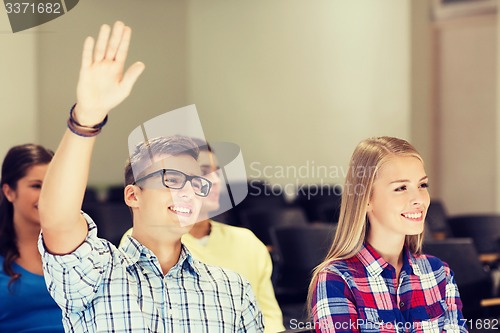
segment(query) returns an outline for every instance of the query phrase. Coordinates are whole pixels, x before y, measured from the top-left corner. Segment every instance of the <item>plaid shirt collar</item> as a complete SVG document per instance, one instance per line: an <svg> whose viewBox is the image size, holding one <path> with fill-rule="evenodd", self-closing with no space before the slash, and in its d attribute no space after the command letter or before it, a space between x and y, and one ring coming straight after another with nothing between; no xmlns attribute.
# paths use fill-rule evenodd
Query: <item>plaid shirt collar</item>
<svg viewBox="0 0 500 333"><path fill-rule="evenodd" d="M126 264L127 268L138 264L141 262L146 261L157 260L157 259L154 253L138 241L131 236L127 236L120 248L125 253L126 253L129 260ZM181 243L181 250L178 262L171 268L167 274L175 277L179 277L183 270L199 276L199 278L203 280L203 276L200 272L189 250Z"/></svg>
<svg viewBox="0 0 500 333"><path fill-rule="evenodd" d="M376 250L369 244L365 242L360 250L356 255L356 256L361 263L365 266L367 271L370 276L377 276L381 274L383 270L387 268L390 264L384 260ZM419 261L410 254L408 248L405 246L403 250L403 264L402 271L405 271L408 275L413 274L420 276L422 271L419 265Z"/></svg>

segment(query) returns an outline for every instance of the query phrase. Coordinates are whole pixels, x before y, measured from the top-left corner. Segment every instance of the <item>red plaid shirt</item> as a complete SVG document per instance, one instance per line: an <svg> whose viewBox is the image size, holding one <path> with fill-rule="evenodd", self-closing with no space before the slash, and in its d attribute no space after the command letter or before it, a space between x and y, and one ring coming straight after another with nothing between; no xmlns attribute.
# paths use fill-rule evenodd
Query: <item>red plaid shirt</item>
<svg viewBox="0 0 500 333"><path fill-rule="evenodd" d="M427 255L413 256L406 248L403 252L403 265L398 281L394 267L388 263L367 243L353 258L333 262L319 273L312 301L313 324L317 332L468 332L462 314L462 305L453 275L448 265L435 257Z"/></svg>

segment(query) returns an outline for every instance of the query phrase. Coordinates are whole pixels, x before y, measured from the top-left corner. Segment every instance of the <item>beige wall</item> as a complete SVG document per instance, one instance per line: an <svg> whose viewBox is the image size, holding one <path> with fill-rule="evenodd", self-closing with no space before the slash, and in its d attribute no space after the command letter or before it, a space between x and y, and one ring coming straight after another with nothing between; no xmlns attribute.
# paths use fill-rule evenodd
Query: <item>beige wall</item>
<svg viewBox="0 0 500 333"><path fill-rule="evenodd" d="M435 198L437 194L436 187L434 184L438 176L436 173L436 156L435 148L437 140L436 129L436 124L433 113L432 94L432 87L430 83L433 79L432 64L432 25L430 13L430 0L424 0L420 1L411 1L411 33L410 58L411 70L410 74L411 86L411 92L410 103L411 107L410 116L410 131L411 142L417 147L425 162L425 168L430 180L433 184L430 189L431 197Z"/></svg>
<svg viewBox="0 0 500 333"><path fill-rule="evenodd" d="M89 0L81 3L65 16L41 26L38 34L39 138L42 143L55 149L63 132L68 110L75 99L75 91L82 41L87 35L96 33L101 23L122 19L134 28L130 60L143 60L147 67L129 99L110 114L110 120L97 142L90 179L92 185L104 185L121 182L122 163L127 156L126 138L132 129L145 120L174 108L193 103L197 104L206 134L210 140L226 140L241 144L249 177L264 177L263 173L275 175L269 181L282 184L296 182L293 171L302 170L301 182L341 182L351 153L355 145L364 138L376 135L391 135L409 138L410 100L410 28L409 1L387 0L380 2L325 0L312 3L300 0L279 1L229 1L225 0L149 1L147 7L141 2L126 0Z"/></svg>
<svg viewBox="0 0 500 333"><path fill-rule="evenodd" d="M86 0L66 15L30 32L0 35L3 50L1 62L3 77L0 94L9 112L3 112L0 124L3 135L0 147L3 153L12 144L35 140L55 149L64 129L68 110L75 99L75 89L83 39L90 34L95 35L101 23L122 19L134 28L130 60L143 60L147 67L128 100L111 113L109 123L97 141L90 179L92 185L107 185L121 182L123 163L127 156L127 135L140 123L164 112L193 103L197 105L208 139L232 141L241 145L249 177L264 177L264 169L271 182L282 185L300 182L341 182L353 149L360 140L374 135L393 135L411 140L423 154L431 178L442 165L436 158L436 147L439 139L433 131L434 117L431 112L431 78L428 2L401 0L315 0L274 0L233 1L225 0L150 0L146 2L127 0ZM483 185L491 199L485 207L472 202L471 210L500 210L500 186L495 172L500 153L495 152L490 162L494 177ZM440 195L457 192L454 181L443 190ZM0 17L4 32L10 30L6 17ZM499 125L491 131L498 133ZM450 212L457 212L454 204Z"/></svg>
<svg viewBox="0 0 500 333"><path fill-rule="evenodd" d="M449 211L453 214L478 213L488 213L497 211L497 199L500 195L500 190L497 186L498 169L497 164L498 144L497 136L498 128L496 123L497 113L497 75L495 70L498 61L496 51L498 37L496 15L483 15L482 16L453 19L436 24L435 32L436 50L436 70L435 74L437 99L435 112L437 117L438 125L436 148L437 152L439 180L435 184L439 186L439 196L444 200Z"/></svg>
<svg viewBox="0 0 500 333"><path fill-rule="evenodd" d="M67 14L40 27L41 32L37 35L39 44L38 51L38 75L40 130L40 142L55 149L64 131L69 109L74 102L83 42L87 35L96 35L102 23L112 23L118 19L122 20L133 28L133 38L129 55L129 63L140 60L146 64L146 69L136 85L130 97L109 115L109 121L97 141L89 181L93 185L107 185L123 182L123 166L128 155L127 140L129 133L142 122L162 113L185 105L186 85L186 18L185 5L183 1L150 0L146 2L129 0L85 0Z"/></svg>
<svg viewBox="0 0 500 333"><path fill-rule="evenodd" d="M284 167L309 172L310 178L301 177L298 182L341 182L344 176L332 177L311 176L318 167L326 167L333 176L336 169L345 171L352 151L359 141L369 136L388 135L410 139L410 2L398 0L371 1L359 0L317 0L313 2L301 0L274 1L262 0L246 1L206 0L189 0L188 40L189 46L188 102L196 103L201 114L207 136L211 140L229 140L242 145L248 176L263 176L263 172L276 176L269 180L274 183L286 184L295 181L292 170L281 172Z"/></svg>
<svg viewBox="0 0 500 333"><path fill-rule="evenodd" d="M494 185L495 185L498 194L495 201L495 211L500 213L500 178L499 174L500 164L500 93L496 92L496 115L495 119L496 133L495 142L497 143L496 148L496 156L495 163L496 177ZM496 42L496 68L495 75L496 73L497 91L500 87L499 83L500 81L500 43ZM500 25L497 17L497 30L496 32L497 36L500 36Z"/></svg>
<svg viewBox="0 0 500 333"><path fill-rule="evenodd" d="M37 35L32 31L13 34L7 17L3 11L0 17L0 43L1 47L0 58L0 99L1 103L0 130L1 135L0 146L0 153L1 159L10 147L14 145L37 141L39 136L37 122L38 116L37 65L36 61L37 57Z"/></svg>

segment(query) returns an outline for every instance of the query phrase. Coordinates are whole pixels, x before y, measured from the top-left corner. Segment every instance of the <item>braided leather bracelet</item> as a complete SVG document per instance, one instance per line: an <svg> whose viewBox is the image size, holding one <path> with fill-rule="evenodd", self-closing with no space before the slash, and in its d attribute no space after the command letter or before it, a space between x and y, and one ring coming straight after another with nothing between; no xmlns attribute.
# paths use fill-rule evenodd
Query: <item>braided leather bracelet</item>
<svg viewBox="0 0 500 333"><path fill-rule="evenodd" d="M84 137L92 137L98 135L101 131L103 126L107 123L108 118L107 114L103 121L96 125L91 127L82 125L75 120L73 116L75 107L76 107L76 102L70 110L70 115L67 121L67 125L71 132L79 136Z"/></svg>

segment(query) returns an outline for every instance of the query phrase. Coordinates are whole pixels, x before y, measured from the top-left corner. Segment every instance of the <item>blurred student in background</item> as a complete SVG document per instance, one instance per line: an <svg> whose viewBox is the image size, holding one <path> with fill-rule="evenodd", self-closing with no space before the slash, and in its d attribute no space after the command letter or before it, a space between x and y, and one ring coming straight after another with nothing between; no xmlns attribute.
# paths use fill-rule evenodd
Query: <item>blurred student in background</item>
<svg viewBox="0 0 500 333"><path fill-rule="evenodd" d="M7 153L3 161L0 181L2 189L0 196L0 332L27 332L40 333L45 332L49 333L64 332L62 322L62 311L49 294L44 280L41 257L37 247L37 243L41 228L38 210L38 200L42 184L48 165L52 158L53 152L41 146L33 144L25 144L12 147Z"/></svg>

